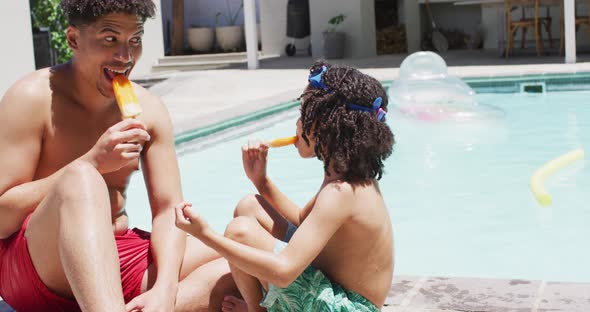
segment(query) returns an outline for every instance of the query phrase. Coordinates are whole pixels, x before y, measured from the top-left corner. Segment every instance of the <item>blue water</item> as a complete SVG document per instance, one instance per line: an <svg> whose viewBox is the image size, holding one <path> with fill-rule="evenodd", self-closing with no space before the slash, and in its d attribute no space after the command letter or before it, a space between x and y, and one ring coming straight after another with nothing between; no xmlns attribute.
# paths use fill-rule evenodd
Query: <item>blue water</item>
<svg viewBox="0 0 590 312"><path fill-rule="evenodd" d="M579 161L550 177L545 184L553 199L553 205L544 208L537 204L529 188L529 180L534 171L548 161L576 148L585 147L588 155L590 147L590 92L557 92L538 95L508 94L482 94L477 97L480 102L501 108L507 113L502 120L487 122L452 124L419 121L391 113L388 118L397 141L393 155L386 163L386 174L380 183L394 225L396 274L526 279L579 282L590 282L590 173L587 160ZM221 143L201 151L180 156L180 165L185 198L195 204L217 231L222 231L231 218L233 209L240 198L255 191L243 173L240 148L249 139L268 139L294 133L296 116L255 133ZM298 204L303 205L317 190L322 180L322 165L317 159L300 159L294 148L272 149L269 157L268 172L280 189ZM128 208L133 225L150 228L149 208L141 173L132 178L128 198Z"/></svg>

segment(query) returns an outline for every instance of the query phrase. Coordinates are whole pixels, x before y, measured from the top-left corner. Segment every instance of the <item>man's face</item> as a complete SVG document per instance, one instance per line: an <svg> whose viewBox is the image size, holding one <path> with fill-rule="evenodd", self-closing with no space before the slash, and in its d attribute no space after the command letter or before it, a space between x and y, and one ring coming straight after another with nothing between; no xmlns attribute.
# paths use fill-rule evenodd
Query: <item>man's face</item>
<svg viewBox="0 0 590 312"><path fill-rule="evenodd" d="M128 77L135 64L139 59L142 53L143 21L139 16L122 13L111 13L100 18L94 23L68 29L68 40L72 36L76 37L75 45L70 44L74 52L75 58L83 72L83 79L96 85L97 90L104 96L108 98L114 98L112 83L113 78L118 75L124 75Z"/></svg>

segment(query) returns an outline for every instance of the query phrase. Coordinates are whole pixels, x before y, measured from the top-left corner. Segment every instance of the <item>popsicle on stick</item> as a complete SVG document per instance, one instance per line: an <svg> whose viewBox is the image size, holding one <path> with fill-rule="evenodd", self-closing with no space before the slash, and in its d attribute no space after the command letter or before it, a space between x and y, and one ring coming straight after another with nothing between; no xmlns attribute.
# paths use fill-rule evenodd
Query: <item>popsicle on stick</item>
<svg viewBox="0 0 590 312"><path fill-rule="evenodd" d="M123 75L119 75L113 78L113 87L117 102L121 112L123 118L134 118L141 114L142 110L138 102L130 81Z"/></svg>
<svg viewBox="0 0 590 312"><path fill-rule="evenodd" d="M273 148L280 147L281 147L293 144L297 141L297 136L293 136L291 137L279 138L271 141L267 144L271 147L275 147Z"/></svg>

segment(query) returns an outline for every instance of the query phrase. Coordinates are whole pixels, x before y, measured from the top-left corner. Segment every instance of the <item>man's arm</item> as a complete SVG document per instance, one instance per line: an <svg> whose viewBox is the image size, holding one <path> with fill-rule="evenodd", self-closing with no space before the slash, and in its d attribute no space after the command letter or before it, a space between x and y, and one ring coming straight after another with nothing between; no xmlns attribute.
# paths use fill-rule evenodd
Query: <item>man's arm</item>
<svg viewBox="0 0 590 312"><path fill-rule="evenodd" d="M26 80L18 82L8 90L0 103L0 238L6 238L20 229L22 223L26 216L36 208L46 195L59 173L53 175L43 179L32 182L39 159L44 129L44 117L48 108L44 105L42 96L37 95L29 78L24 78Z"/></svg>
<svg viewBox="0 0 590 312"><path fill-rule="evenodd" d="M176 156L172 126L168 113L163 103L158 99L152 97L149 110L144 110L144 116L150 119L149 130L151 141L146 143L142 158L142 168L150 203L152 214L152 224L151 247L157 269L157 277L154 287L164 287L164 289L175 289L178 284L179 273L186 244L186 234L174 226L175 218L174 207L177 203L182 201L182 194L178 164Z"/></svg>

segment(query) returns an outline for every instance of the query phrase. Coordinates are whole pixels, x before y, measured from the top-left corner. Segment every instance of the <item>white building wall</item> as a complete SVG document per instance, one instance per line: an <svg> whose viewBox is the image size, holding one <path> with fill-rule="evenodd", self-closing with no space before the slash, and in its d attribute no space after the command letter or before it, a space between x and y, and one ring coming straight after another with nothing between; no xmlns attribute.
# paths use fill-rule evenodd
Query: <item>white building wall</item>
<svg viewBox="0 0 590 312"><path fill-rule="evenodd" d="M368 1L366 0L361 0L356 4L360 5L360 16L357 22L361 29L356 29L351 25L350 29L352 36L351 44L353 45L351 51L352 56L357 57L373 57L377 55L376 34L375 3L373 0Z"/></svg>
<svg viewBox="0 0 590 312"><path fill-rule="evenodd" d="M226 16L231 15L233 16L238 10L242 1L243 0L217 0L193 0L189 1L185 1L185 26L188 27L194 26L199 27L216 27L216 21L215 17L218 12ZM237 25L244 25L244 20L243 11L240 11L235 23ZM228 26L228 22L225 17L220 16L218 20L218 26ZM257 9L259 0L256 0ZM229 10L228 7L228 2L229 4Z"/></svg>
<svg viewBox="0 0 590 312"><path fill-rule="evenodd" d="M333 16L340 14L348 15L345 21L338 29L347 33L346 57L368 57L376 55L376 47L374 2L369 0L324 0L320 1L310 0L311 38L314 57L320 57L322 53L322 45L321 34L328 26L328 20ZM288 0L256 0L258 17L260 23L263 54L277 54L284 55L285 46L292 40L286 37L287 7ZM185 26L215 27L215 16L217 12L227 12L227 2L222 0L193 0L185 2ZM173 19L172 12L172 0L163 0L163 26L165 42L169 42L169 25ZM232 11L238 8L241 0L228 0ZM297 40L296 45L300 48L305 48L306 42ZM219 21L219 26L225 26L227 23L223 17ZM243 24L243 14L237 20L238 25Z"/></svg>
<svg viewBox="0 0 590 312"><path fill-rule="evenodd" d="M342 24L338 26L338 30L346 33L346 46L345 57L351 57L356 58L376 56L376 41L375 22L374 1L366 0L324 0L320 1L310 1L311 39L313 57L318 57L322 56L322 34L329 26L328 20L332 17L341 14L346 15L346 19Z"/></svg>
<svg viewBox="0 0 590 312"><path fill-rule="evenodd" d="M420 5L417 0L399 0L398 5L399 12L398 16L400 23L405 25L406 33L406 37L408 53L416 52L421 50L421 40L423 27L421 22Z"/></svg>
<svg viewBox="0 0 590 312"><path fill-rule="evenodd" d="M285 53L284 48L290 41L286 36L287 24L287 6L288 0L260 0L259 12L260 16L261 38L263 54L270 55L284 55Z"/></svg>
<svg viewBox="0 0 590 312"><path fill-rule="evenodd" d="M155 0L156 8L157 9L155 17L147 20L144 26L145 33L143 39L143 54L141 59L135 67L130 78L135 78L147 75L151 73L153 64L160 58L164 56L164 44L161 3L160 0Z"/></svg>
<svg viewBox="0 0 590 312"><path fill-rule="evenodd" d="M35 70L35 66L32 31L30 19L29 1L20 0L18 1L12 0L8 1L0 1L0 12L2 12L2 17L0 20L0 37L4 41L4 46L0 63L2 68L0 76L0 96L3 96L6 90L17 80L23 76Z"/></svg>
<svg viewBox="0 0 590 312"><path fill-rule="evenodd" d="M184 5L184 19L185 29L192 27L216 27L216 14L219 12L227 16L229 12L233 13L237 12L240 7L242 0L214 0L185 0ZM164 34L163 34L165 42L170 42L171 29L173 16L172 7L172 0L157 0L161 1L162 11L162 19L163 23L162 27ZM244 25L244 19L243 10L241 10L236 20L235 25ZM221 16L218 19L218 26L227 26L228 23L225 17ZM257 20L260 20L259 15L259 0L256 0L257 12ZM186 29L185 31L185 46L188 47L188 43L186 39ZM284 2L281 0L276 0L275 2ZM286 0L284 7L286 11ZM229 2L229 10L227 5Z"/></svg>

